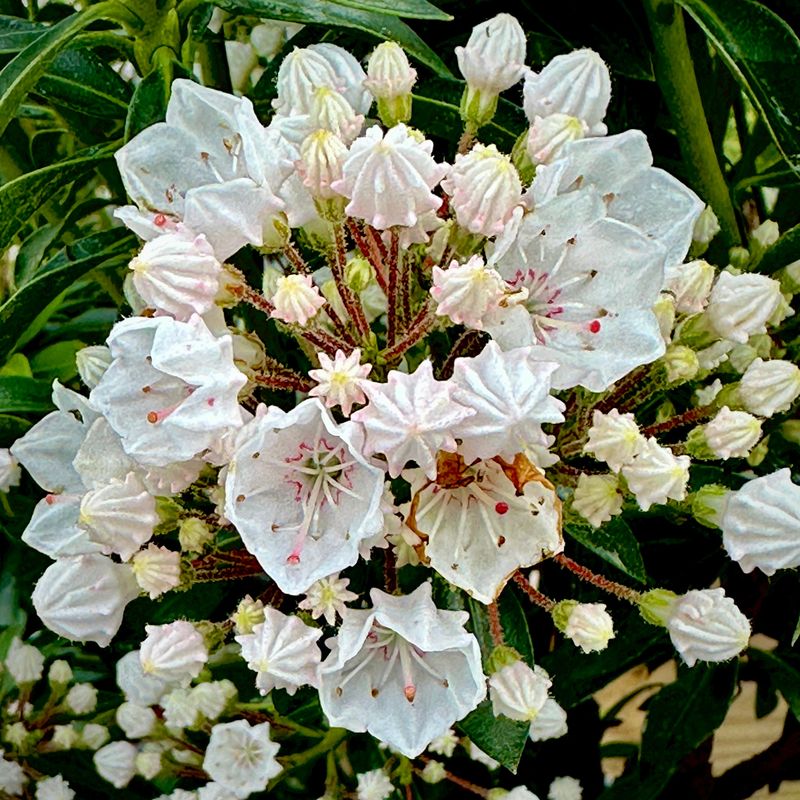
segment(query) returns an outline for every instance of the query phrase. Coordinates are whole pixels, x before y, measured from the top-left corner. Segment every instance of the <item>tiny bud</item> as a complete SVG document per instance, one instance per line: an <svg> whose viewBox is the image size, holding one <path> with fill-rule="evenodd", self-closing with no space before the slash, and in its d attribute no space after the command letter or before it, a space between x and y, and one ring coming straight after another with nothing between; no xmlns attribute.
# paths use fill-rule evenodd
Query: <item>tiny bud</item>
<svg viewBox="0 0 800 800"><path fill-rule="evenodd" d="M722 515L724 511L726 499L732 492L728 488L717 484L707 484L691 495L689 500L692 516L705 527L714 528L720 528Z"/></svg>
<svg viewBox="0 0 800 800"><path fill-rule="evenodd" d="M201 553L205 548L214 538L214 533L206 522L201 519L194 517L182 519L179 528L179 541L182 552L195 553Z"/></svg>
<svg viewBox="0 0 800 800"><path fill-rule="evenodd" d="M692 238L695 243L707 246L721 229L717 218L713 210L710 205L706 205L696 221L694 226Z"/></svg>
<svg viewBox="0 0 800 800"><path fill-rule="evenodd" d="M614 637L612 618L605 609L605 605L596 603L586 604L570 600L565 600L556 604L551 613L555 625L585 653L599 651L606 648L610 639Z"/></svg>
<svg viewBox="0 0 800 800"><path fill-rule="evenodd" d="M700 368L697 354L689 347L682 345L670 345L662 359L667 371L667 379L670 384L681 384L694 378Z"/></svg>
<svg viewBox="0 0 800 800"><path fill-rule="evenodd" d="M716 458L722 459L746 457L761 437L761 421L749 413L742 411L731 411L728 406L723 406L712 421L703 426L703 432L706 443Z"/></svg>
<svg viewBox="0 0 800 800"><path fill-rule="evenodd" d="M261 600L253 600L248 594L240 602L231 618L234 623L237 635L247 635L252 633L254 626L264 622L265 618L264 611L264 606Z"/></svg>
<svg viewBox="0 0 800 800"><path fill-rule="evenodd" d="M95 750L102 747L109 740L110 736L107 726L94 723L88 723L81 728L78 745L86 749Z"/></svg>
<svg viewBox="0 0 800 800"><path fill-rule="evenodd" d="M79 716L90 713L95 709L97 702L97 690L93 685L86 683L78 683L71 688L67 694L65 700L66 706L75 714Z"/></svg>
<svg viewBox="0 0 800 800"><path fill-rule="evenodd" d="M611 474L588 475L581 472L573 495L572 508L589 522L595 528L608 521L622 510L623 498L619 490L618 476Z"/></svg>
<svg viewBox="0 0 800 800"><path fill-rule="evenodd" d="M664 589L655 589L642 594L638 600L639 610L641 615L648 623L659 626L666 626L668 620L672 612L673 606L678 597L675 593Z"/></svg>
<svg viewBox="0 0 800 800"><path fill-rule="evenodd" d="M96 345L83 348L76 353L75 358L79 375L84 384L90 389L95 388L111 364L112 358L110 349L104 345Z"/></svg>
<svg viewBox="0 0 800 800"><path fill-rule="evenodd" d="M430 784L435 784L440 782L446 778L446 771L444 766L441 762L434 760L429 760L426 764L421 773L422 780Z"/></svg>
<svg viewBox="0 0 800 800"><path fill-rule="evenodd" d="M508 666L518 661L521 661L521 655L513 648L506 645L499 645L493 649L486 664L486 674L490 676Z"/></svg>
<svg viewBox="0 0 800 800"><path fill-rule="evenodd" d="M54 689L62 689L68 685L73 679L73 673L69 663L64 660L59 659L52 662L49 669L48 676L49 685Z"/></svg>
<svg viewBox="0 0 800 800"><path fill-rule="evenodd" d="M35 683L43 676L44 656L35 646L23 643L17 636L16 636L11 642L5 660L6 669L18 686Z"/></svg>
<svg viewBox="0 0 800 800"><path fill-rule="evenodd" d="M357 293L362 293L373 280L373 268L367 260L361 256L355 256L348 260L345 269L345 282L350 289Z"/></svg>
<svg viewBox="0 0 800 800"><path fill-rule="evenodd" d="M405 53L400 46L393 42L384 42L377 47L370 56L367 67L368 78L364 81L364 85L378 101L378 111L382 122L388 129L399 123L407 122L411 117L412 88L416 80L417 73L410 65Z"/></svg>

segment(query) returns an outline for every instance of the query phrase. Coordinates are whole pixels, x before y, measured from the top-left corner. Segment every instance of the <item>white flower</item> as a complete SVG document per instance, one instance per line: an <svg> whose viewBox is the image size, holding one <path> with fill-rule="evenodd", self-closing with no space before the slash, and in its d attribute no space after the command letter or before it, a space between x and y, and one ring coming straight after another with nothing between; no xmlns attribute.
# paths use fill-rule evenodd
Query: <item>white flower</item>
<svg viewBox="0 0 800 800"><path fill-rule="evenodd" d="M202 635L192 623L181 620L162 625L145 625L147 636L140 648L140 661L144 672L169 681L179 682L187 686L191 680L199 675L208 658L208 652Z"/></svg>
<svg viewBox="0 0 800 800"><path fill-rule="evenodd" d="M548 800L581 800L582 796L582 786L578 780L570 776L563 776L554 779L551 784L548 793Z"/></svg>
<svg viewBox="0 0 800 800"><path fill-rule="evenodd" d="M9 449L5 448L0 448L0 492L8 492L10 488L19 485L21 474L21 470L16 460Z"/></svg>
<svg viewBox="0 0 800 800"><path fill-rule="evenodd" d="M777 359L764 360L756 357L743 374L739 388L739 395L745 408L752 413L767 417L788 410L800 393L800 368L789 361Z"/></svg>
<svg viewBox="0 0 800 800"><path fill-rule="evenodd" d="M206 720L215 720L222 715L226 708L237 696L236 686L229 680L224 680L203 682L191 689L192 701Z"/></svg>
<svg viewBox="0 0 800 800"><path fill-rule="evenodd" d="M548 691L552 684L546 672L539 667L532 668L520 660L504 667L489 678L489 690L494 716L501 714L513 720L532 722L539 713L547 699Z"/></svg>
<svg viewBox="0 0 800 800"><path fill-rule="evenodd" d="M617 475L605 474L590 475L585 473L580 473L573 496L572 507L596 529L621 512L623 504L623 498L619 490L619 483Z"/></svg>
<svg viewBox="0 0 800 800"><path fill-rule="evenodd" d="M747 412L741 411L731 411L728 406L723 406L717 413L713 420L703 426L703 431L705 442L714 454L721 459L746 457L761 437L761 421Z"/></svg>
<svg viewBox="0 0 800 800"><path fill-rule="evenodd" d="M95 723L86 723L81 730L78 741L79 746L91 750L96 750L104 745L109 740L110 736L107 726Z"/></svg>
<svg viewBox="0 0 800 800"><path fill-rule="evenodd" d="M332 87L321 86L313 90L309 114L309 123L315 129L328 130L341 139L345 144L349 144L361 131L364 119L363 115L357 114L345 97Z"/></svg>
<svg viewBox="0 0 800 800"><path fill-rule="evenodd" d="M306 598L298 604L298 608L311 611L313 620L323 616L329 625L335 625L337 613L340 617L345 611L346 603L357 599L358 595L347 590L349 579L339 577L339 572L314 583L306 593Z"/></svg>
<svg viewBox="0 0 800 800"><path fill-rule="evenodd" d="M369 127L366 134L353 142L343 167L343 177L332 184L332 189L350 200L346 208L347 215L363 219L380 231L396 225L413 227L426 212L438 210L442 201L431 191L447 173L447 164L437 164L432 157L433 142L415 137L404 124L397 124L384 135L378 126Z"/></svg>
<svg viewBox="0 0 800 800"><path fill-rule="evenodd" d="M198 800L238 800L239 796L216 782L210 782L198 788Z"/></svg>
<svg viewBox="0 0 800 800"><path fill-rule="evenodd" d="M321 659L320 650L316 643L322 634L320 629L308 626L295 616L287 615L267 606L264 610L265 617L264 622L255 625L252 633L235 636L236 640L241 646L242 657L250 669L256 672L256 687L263 696L275 688L285 689L292 696L301 685L318 686L317 669Z"/></svg>
<svg viewBox="0 0 800 800"><path fill-rule="evenodd" d="M23 643L19 637L13 637L4 660L6 669L17 685L37 682L43 676L44 656L40 650L32 645Z"/></svg>
<svg viewBox="0 0 800 800"><path fill-rule="evenodd" d="M631 463L622 468L622 473L642 510L647 511L651 505L665 503L668 499L683 500L686 496L691 459L686 455L675 456L670 449L659 445L655 438L650 437L643 445L640 453L636 455Z"/></svg>
<svg viewBox="0 0 800 800"><path fill-rule="evenodd" d="M36 584L32 596L33 605L42 622L52 631L70 640L83 642L92 641L103 647L107 646L120 627L125 606L138 595L139 590L129 565L115 563L105 556L93 554L67 558L60 558L47 569Z"/></svg>
<svg viewBox="0 0 800 800"><path fill-rule="evenodd" d="M241 426L243 418L236 396L248 379L234 366L231 335L214 336L199 316L194 316L186 323L166 317L151 318L137 317L117 322L108 339L114 360L96 388L92 390L92 399L121 438L126 452L143 464L161 466L189 459L214 445L225 430Z"/></svg>
<svg viewBox="0 0 800 800"><path fill-rule="evenodd" d="M707 303L715 275L715 268L704 260L695 260L690 262L671 265L666 270L664 289L671 292L675 298L677 312L693 314L702 312Z"/></svg>
<svg viewBox="0 0 800 800"><path fill-rule="evenodd" d="M365 403L366 397L361 388L361 383L371 371L371 364L361 364L361 348L355 348L348 356L341 350L337 350L334 359L321 352L317 353L321 368L309 370L309 376L319 384L310 390L309 395L323 398L328 409L339 405L344 416L349 416L354 404Z"/></svg>
<svg viewBox="0 0 800 800"><path fill-rule="evenodd" d="M18 797L22 796L23 788L28 780L21 765L15 761L8 760L4 756L4 751L0 748L0 790L13 797Z"/></svg>
<svg viewBox="0 0 800 800"><path fill-rule="evenodd" d="M149 493L138 475L130 471L123 481L115 480L88 492L81 500L79 523L88 529L88 539L101 546L103 554L118 553L124 562L129 561L134 553L151 538L155 525L159 522L155 498Z"/></svg>
<svg viewBox="0 0 800 800"><path fill-rule="evenodd" d="M369 399L368 405L353 414L351 419L362 424L366 433L365 454L380 453L387 457L389 475L396 478L408 462L413 460L432 478L436 473L436 454L439 450L456 451L456 442L452 432L453 427L476 412L452 400L452 383L436 381L433 376L432 363L426 358L411 375L391 369L385 384L365 380L361 387Z"/></svg>
<svg viewBox="0 0 800 800"><path fill-rule="evenodd" d="M304 185L315 198L329 199L340 196L331 188L331 184L342 177L342 168L348 152L347 147L342 140L330 131L323 129L312 131L301 143L297 168Z"/></svg>
<svg viewBox="0 0 800 800"><path fill-rule="evenodd" d="M124 702L118 706L115 716L116 722L128 738L135 739L144 738L152 732L157 722L157 718L154 711L149 707L130 702Z"/></svg>
<svg viewBox="0 0 800 800"><path fill-rule="evenodd" d="M130 742L124 741L115 741L97 750L94 755L93 760L96 771L100 776L118 789L126 787L136 773L135 761L138 753L138 748Z"/></svg>
<svg viewBox="0 0 800 800"><path fill-rule="evenodd" d="M97 697L98 691L92 684L86 683L78 683L71 687L64 700L65 704L75 715L80 716L90 713L94 710L97 704Z"/></svg>
<svg viewBox="0 0 800 800"><path fill-rule="evenodd" d="M440 468L436 481L427 480L421 475L411 484L415 507L412 529L427 537L425 552L431 567L452 583L483 603L489 604L499 595L509 578L517 569L538 563L547 556L561 550L563 546L560 531L560 503L551 485L539 480L533 466L524 478L524 488L518 488L495 460L484 461L468 467L458 456L440 458Z"/></svg>
<svg viewBox="0 0 800 800"><path fill-rule="evenodd" d="M127 701L143 706L149 706L157 704L169 687L169 682L154 675L145 673L142 668L139 650L134 650L124 656L117 662L116 671L116 681Z"/></svg>
<svg viewBox="0 0 800 800"><path fill-rule="evenodd" d="M270 726L268 722L252 726L245 720L238 720L234 722L214 725L203 762L203 768L213 780L240 797L247 797L251 793L265 790L270 779L278 774L282 768L275 758L280 746L269 739Z"/></svg>
<svg viewBox="0 0 800 800"><path fill-rule="evenodd" d="M205 236L193 236L184 231L164 234L146 243L140 253L128 264L133 274L133 285L144 301L150 306L180 319L187 320L193 313L204 314L212 308L219 289L222 268Z"/></svg>
<svg viewBox="0 0 800 800"><path fill-rule="evenodd" d="M564 145L570 142L583 138L589 129L586 123L576 117L567 114L555 113L544 117L537 116L533 118L526 142L526 151L534 164L548 163L560 156Z"/></svg>
<svg viewBox="0 0 800 800"><path fill-rule="evenodd" d="M385 800L394 792L394 787L385 772L381 769L377 769L357 775L358 784L357 789L357 800Z"/></svg>
<svg viewBox="0 0 800 800"><path fill-rule="evenodd" d="M455 48L459 69L470 88L492 95L497 95L517 83L522 78L526 52L525 33L516 18L509 14L502 13L474 27L466 46Z"/></svg>
<svg viewBox="0 0 800 800"><path fill-rule="evenodd" d="M73 680L73 673L69 663L61 659L57 659L51 663L48 672L48 682L52 688L65 687Z"/></svg>
<svg viewBox="0 0 800 800"><path fill-rule="evenodd" d="M453 729L449 729L448 731L432 740L428 747L428 751L448 757L452 756L455 749L459 742L459 738Z"/></svg>
<svg viewBox="0 0 800 800"><path fill-rule="evenodd" d="M200 724L200 711L193 691L187 688L176 688L164 695L160 702L163 709L163 719L167 727L172 729L195 728Z"/></svg>
<svg viewBox="0 0 800 800"><path fill-rule="evenodd" d="M336 638L327 642L332 651L320 669L320 702L330 724L358 732L365 731L408 757L416 757L435 738L447 732L451 725L475 708L487 693L477 640L463 629L467 613L438 610L432 601L430 583L424 583L408 596L391 596L373 588L370 593L374 608L363 610L347 609Z"/></svg>
<svg viewBox="0 0 800 800"><path fill-rule="evenodd" d="M716 662L731 659L747 646L751 632L750 623L731 598L726 597L723 588L700 590L691 590L674 602L667 620L667 628L673 644L689 667L693 666L698 660Z"/></svg>
<svg viewBox="0 0 800 800"><path fill-rule="evenodd" d="M610 639L614 638L613 621L604 604L592 603L579 603L571 607L566 620L566 624L563 630L566 636L585 653L600 651L606 648ZM570 605L570 600L564 602Z"/></svg>
<svg viewBox="0 0 800 800"><path fill-rule="evenodd" d="M631 463L636 456L644 449L645 437L641 434L632 413L620 414L616 408L606 414L597 410L593 411L592 424L589 430L589 437L584 449L598 460L603 461L616 473L624 466Z"/></svg>
<svg viewBox="0 0 800 800"><path fill-rule="evenodd" d="M487 146L477 143L467 154L457 154L455 160L441 186L450 196L450 203L455 212L458 224L472 233L489 237L501 233L515 206L521 202L522 190L520 178L508 155L501 153L494 144Z"/></svg>
<svg viewBox="0 0 800 800"><path fill-rule="evenodd" d="M75 800L75 793L61 775L58 775L38 781L36 788L36 800Z"/></svg>
<svg viewBox="0 0 800 800"><path fill-rule="evenodd" d="M729 272L721 272L711 292L706 313L711 326L720 337L745 344L751 334L766 332L766 323L779 307L782 300L779 282L766 276L753 273L734 275Z"/></svg>
<svg viewBox="0 0 800 800"><path fill-rule="evenodd" d="M524 93L524 109L529 122L533 125L537 119L555 114L567 115L582 121L593 135L604 135L607 127L602 123L611 95L611 83L609 71L599 54L590 49L582 49L556 56L538 74L530 70L525 72Z"/></svg>
<svg viewBox="0 0 800 800"><path fill-rule="evenodd" d="M396 42L386 41L378 45L369 56L367 68L368 79L364 81L364 85L376 99L394 99L410 93L417 78L417 72L410 65L403 49Z"/></svg>
<svg viewBox="0 0 800 800"><path fill-rule="evenodd" d="M757 568L767 575L772 575L777 569L800 567L800 487L792 482L790 469L784 468L773 473L748 481L742 488L728 496L719 525L723 532L723 544L730 557L739 563L745 573Z"/></svg>
<svg viewBox="0 0 800 800"><path fill-rule="evenodd" d="M442 316L448 316L453 322L480 330L484 329L484 320L491 318L500 305L515 295L520 299L524 299L525 293L514 292L502 278L497 271L485 265L483 258L479 255L473 255L466 263L460 264L454 259L446 270L433 266L433 284L429 293L437 301L436 314Z"/></svg>
<svg viewBox="0 0 800 800"><path fill-rule="evenodd" d="M278 278L275 294L271 297L271 301L275 307L269 315L288 323L296 323L303 326L313 317L325 303L325 299L321 295L319 290L312 282L311 275L292 274Z"/></svg>
<svg viewBox="0 0 800 800"><path fill-rule="evenodd" d="M382 524L380 505L385 473L368 463L361 454L358 429L351 424L337 425L318 399L310 398L287 413L275 407L255 419L241 432L227 474L225 515L237 528L245 545L284 592L298 594L305 592L314 582L357 562L359 542L380 531Z"/></svg>
<svg viewBox="0 0 800 800"><path fill-rule="evenodd" d="M110 350L104 345L94 345L80 349L75 356L77 370L83 383L90 389L95 387L112 361Z"/></svg>
<svg viewBox="0 0 800 800"><path fill-rule="evenodd" d="M553 699L548 697L530 725L529 735L532 741L536 742L560 737L566 734L568 730L566 711Z"/></svg>
<svg viewBox="0 0 800 800"><path fill-rule="evenodd" d="M167 548L157 546L151 543L147 548L138 552L134 555L131 563L134 574L140 587L149 594L150 599L154 599L167 591L176 587L180 584L180 554Z"/></svg>

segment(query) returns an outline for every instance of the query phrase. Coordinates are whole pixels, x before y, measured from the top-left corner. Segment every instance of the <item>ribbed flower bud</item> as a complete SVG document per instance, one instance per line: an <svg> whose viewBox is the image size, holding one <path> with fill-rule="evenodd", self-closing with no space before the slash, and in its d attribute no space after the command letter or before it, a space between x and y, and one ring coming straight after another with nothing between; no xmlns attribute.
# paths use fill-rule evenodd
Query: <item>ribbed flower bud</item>
<svg viewBox="0 0 800 800"><path fill-rule="evenodd" d="M181 520L179 528L179 541L182 552L199 553L214 539L214 533L206 522L201 519L194 517L190 517Z"/></svg>
<svg viewBox="0 0 800 800"><path fill-rule="evenodd" d="M752 413L767 417L788 410L800 393L800 368L791 362L778 359L765 360L756 357L749 365L743 375L739 387L739 395L745 408Z"/></svg>
<svg viewBox="0 0 800 800"><path fill-rule="evenodd" d="M5 668L17 685L31 684L37 681L42 677L44 662L44 657L40 650L32 645L24 643L16 636L11 642L5 660Z"/></svg>
<svg viewBox="0 0 800 800"><path fill-rule="evenodd" d="M675 297L677 312L693 314L702 312L707 302L715 274L715 268L704 260L695 260L686 263L670 266L667 270L664 288L672 293Z"/></svg>
<svg viewBox="0 0 800 800"><path fill-rule="evenodd" d="M132 779L136 773L135 761L139 749L128 741L116 741L101 748L94 754L94 765L99 775L118 789L124 788Z"/></svg>
<svg viewBox="0 0 800 800"><path fill-rule="evenodd" d="M64 701L67 707L75 714L79 716L91 713L95 709L97 702L97 690L93 685L86 683L78 683L73 686L67 694Z"/></svg>
<svg viewBox="0 0 800 800"><path fill-rule="evenodd" d="M154 676L188 685L191 679L198 676L208 658L208 652L202 636L193 624L186 621L179 620L165 625L145 625L147 637L141 645L140 656L143 671Z"/></svg>
<svg viewBox="0 0 800 800"><path fill-rule="evenodd" d="M493 713L497 716L501 714L515 720L531 722L536 717L546 700L548 690L552 684L547 674L539 667L531 668L522 661L516 661L491 675L489 682L489 689Z"/></svg>
<svg viewBox="0 0 800 800"><path fill-rule="evenodd" d="M733 658L747 646L751 632L750 623L731 598L727 597L722 588L701 590L692 590L677 599L672 606L667 623L667 628L673 644L689 667L699 661L719 662Z"/></svg>
<svg viewBox="0 0 800 800"><path fill-rule="evenodd" d="M51 663L48 673L48 682L53 689L62 689L68 685L73 679L73 673L69 663L59 658Z"/></svg>
<svg viewBox="0 0 800 800"><path fill-rule="evenodd" d="M712 528L720 528L722 515L726 505L726 501L731 492L728 488L718 484L706 484L690 496L692 516L704 526Z"/></svg>
<svg viewBox="0 0 800 800"><path fill-rule="evenodd" d="M712 421L703 426L703 439L716 458L722 459L746 457L761 437L761 421L747 412L739 411L731 411L728 406L723 406Z"/></svg>
<svg viewBox="0 0 800 800"><path fill-rule="evenodd" d="M721 229L717 218L713 210L710 205L706 205L696 221L694 227L692 237L695 244L707 246Z"/></svg>
<svg viewBox="0 0 800 800"><path fill-rule="evenodd" d="M675 456L670 449L659 445L655 438L648 438L640 451L629 465L623 467L622 472L641 509L647 511L654 504L666 503L668 499L681 500L685 498L689 475L690 458L684 455Z"/></svg>
<svg viewBox="0 0 800 800"><path fill-rule="evenodd" d="M477 144L467 153L458 155L441 186L451 196L450 203L455 211L458 224L472 233L488 236L494 236L502 232L514 209L521 201L522 188L518 174L509 156L499 152L494 144L488 146Z"/></svg>
<svg viewBox="0 0 800 800"><path fill-rule="evenodd" d="M667 379L670 384L680 384L695 378L700 368L698 357L695 351L684 345L670 345L666 350L663 361L667 374Z"/></svg>
<svg viewBox="0 0 800 800"><path fill-rule="evenodd" d="M278 279L276 292L270 300L275 307L270 316L288 323L294 323L304 326L319 310L326 303L309 275L293 274Z"/></svg>
<svg viewBox="0 0 800 800"><path fill-rule="evenodd" d="M726 504L719 524L723 531L723 544L730 557L739 563L745 573L757 568L769 576L778 569L800 567L800 487L792 482L790 469L784 468L768 475L749 481L738 491L731 493Z"/></svg>
<svg viewBox="0 0 800 800"><path fill-rule="evenodd" d="M141 550L134 555L132 561L132 566L137 582L142 589L149 594L150 599L154 599L167 591L176 587L180 584L180 554L167 548L151 544L145 549Z"/></svg>
<svg viewBox="0 0 800 800"><path fill-rule="evenodd" d="M373 51L368 60L367 71L368 78L364 82L364 86L377 98L379 115L383 124L388 128L400 123L407 122L411 116L411 90L416 81L417 73L410 65L403 49L394 42L383 42Z"/></svg>
<svg viewBox="0 0 800 800"><path fill-rule="evenodd" d="M152 732L157 722L156 714L150 707L124 701L116 710L116 722L128 738L135 739L144 738Z"/></svg>
<svg viewBox="0 0 800 800"><path fill-rule="evenodd" d="M766 332L766 321L771 318L782 302L779 282L763 275L753 273L749 274L734 275L729 272L722 272L711 292L706 313L713 330L721 337L744 344L752 333Z"/></svg>
<svg viewBox="0 0 800 800"><path fill-rule="evenodd" d="M313 91L309 117L311 128L329 130L346 144L350 144L359 134L363 125L364 119L363 115L357 114L344 96L333 88L326 86L321 86Z"/></svg>
<svg viewBox="0 0 800 800"><path fill-rule="evenodd" d="M500 306L501 301L505 298L508 286L497 271L486 266L481 255L474 255L463 265L454 260L445 271L438 267L433 267L433 285L429 291L437 303L436 314L449 317L453 322L477 329L483 329L485 318Z"/></svg>
<svg viewBox="0 0 800 800"><path fill-rule="evenodd" d="M248 594L239 603L236 610L231 619L234 623L236 633L240 635L251 634L255 625L263 623L265 618L264 605L262 601L253 599Z"/></svg>
<svg viewBox="0 0 800 800"><path fill-rule="evenodd" d="M583 451L593 455L597 460L606 462L613 472L618 472L626 464L630 463L642 449L645 443L645 437L641 434L632 414L620 414L616 408L605 414L599 411L594 411L588 439Z"/></svg>
<svg viewBox="0 0 800 800"><path fill-rule="evenodd" d="M585 138L588 129L585 123L578 118L567 114L555 113L545 117L535 116L533 120L527 136L526 147L527 153L534 164L545 164L559 157L563 147L570 142Z"/></svg>
<svg viewBox="0 0 800 800"><path fill-rule="evenodd" d="M79 375L84 384L90 389L94 388L100 381L105 372L111 364L112 358L110 349L104 345L93 345L77 351L75 358Z"/></svg>
<svg viewBox="0 0 800 800"><path fill-rule="evenodd" d="M585 653L599 651L606 648L610 639L614 638L613 621L604 604L590 603L586 604L571 600L565 600L556 604L551 613L555 625Z"/></svg>
<svg viewBox="0 0 800 800"><path fill-rule="evenodd" d="M622 511L623 498L619 491L619 485L618 476L610 474L589 475L581 472L573 495L572 508L588 521L595 529Z"/></svg>

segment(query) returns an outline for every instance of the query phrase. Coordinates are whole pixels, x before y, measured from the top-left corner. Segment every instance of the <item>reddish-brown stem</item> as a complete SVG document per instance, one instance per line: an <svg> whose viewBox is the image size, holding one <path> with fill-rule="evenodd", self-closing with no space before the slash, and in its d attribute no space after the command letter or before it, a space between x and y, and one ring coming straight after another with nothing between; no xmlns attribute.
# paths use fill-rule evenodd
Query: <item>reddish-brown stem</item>
<svg viewBox="0 0 800 800"><path fill-rule="evenodd" d="M410 784L406 784L405 789L406 800L413 800L413 796L411 784L409 783Z"/></svg>
<svg viewBox="0 0 800 800"><path fill-rule="evenodd" d="M437 378L441 380L445 380L451 377L453 373L454 363L455 359L459 357L475 356L482 350L483 346L489 337L485 332L468 329L461 333L454 344L444 363L438 373Z"/></svg>
<svg viewBox="0 0 800 800"><path fill-rule="evenodd" d="M381 262L385 262L388 256L388 252L381 236L380 232L368 224L366 227L367 235Z"/></svg>
<svg viewBox="0 0 800 800"><path fill-rule="evenodd" d="M595 409L605 413L617 406L622 398L629 392L639 386L649 373L650 369L649 365L645 365L634 370L619 381L611 392L603 399L595 405L593 410Z"/></svg>
<svg viewBox="0 0 800 800"><path fill-rule="evenodd" d="M251 287L246 285L235 285L230 287L231 293L240 300L247 303L266 314L270 315L274 308L273 304L262 294Z"/></svg>
<svg viewBox="0 0 800 800"><path fill-rule="evenodd" d="M488 798L489 794L489 790L471 782L448 771L444 771L445 778L452 783L472 793L484 798ZM426 764L432 760L429 757L420 755L419 760ZM417 770L420 774L422 770Z"/></svg>
<svg viewBox="0 0 800 800"><path fill-rule="evenodd" d="M388 292L387 299L388 303L387 324L387 342L390 347L394 346L397 338L398 309L398 287L399 277L398 273L399 235L397 230L393 228L390 234L390 246L388 262Z"/></svg>
<svg viewBox="0 0 800 800"><path fill-rule="evenodd" d="M309 268L302 255L293 243L289 242L284 248L284 252L294 272L301 274L307 274L310 272Z"/></svg>
<svg viewBox="0 0 800 800"><path fill-rule="evenodd" d="M277 373L257 374L253 376L254 381L259 385L269 389L281 391L299 391L308 392L314 385L313 381L298 374L287 370L286 372Z"/></svg>
<svg viewBox="0 0 800 800"><path fill-rule="evenodd" d="M384 270L384 266L381 254L375 246L369 233L365 236L357 221L348 218L347 226L351 237L362 254L369 262L373 268L377 282L384 294L388 296L388 286Z"/></svg>
<svg viewBox="0 0 800 800"><path fill-rule="evenodd" d="M434 324L436 320L436 316L430 311L430 304L426 303L419 311L411 323L404 337L400 340L383 352L383 356L387 363L391 363L399 359L402 355L422 338Z"/></svg>
<svg viewBox="0 0 800 800"><path fill-rule="evenodd" d="M519 569L513 576L513 579L517 584L525 593L532 602L542 608L549 613L555 607L555 602L539 591L534 587L530 583Z"/></svg>
<svg viewBox="0 0 800 800"><path fill-rule="evenodd" d="M494 646L499 647L505 644L499 607L496 600L487 606L490 631Z"/></svg>
<svg viewBox="0 0 800 800"><path fill-rule="evenodd" d="M314 330L302 329L298 332L301 335L318 350L320 350L334 358L337 349L341 349L344 352L349 353L351 348L347 343L329 333L318 329Z"/></svg>
<svg viewBox="0 0 800 800"><path fill-rule="evenodd" d="M359 299L347 284L345 278L346 257L347 249L344 224L337 224L333 226L334 232L334 239L333 256L329 260L332 273L342 302L360 337L366 341L370 335L370 328Z"/></svg>
<svg viewBox="0 0 800 800"><path fill-rule="evenodd" d="M685 411L662 422L651 425L642 429L642 433L646 436L654 436L658 434L667 432L677 428L696 423L713 415L716 409L713 405L707 405Z"/></svg>
<svg viewBox="0 0 800 800"><path fill-rule="evenodd" d="M240 579L264 573L263 569L254 556L243 550L234 550L215 553L194 559L191 563L195 571L195 580L203 582L207 582L225 580Z"/></svg>
<svg viewBox="0 0 800 800"><path fill-rule="evenodd" d="M639 592L596 573L563 554L557 554L553 559L556 563L572 572L582 580L631 603L637 604L641 596Z"/></svg>
<svg viewBox="0 0 800 800"><path fill-rule="evenodd" d="M403 256L402 252L398 252L398 274L400 290L400 306L401 318L404 326L408 326L411 319L411 290L412 272L409 258Z"/></svg>

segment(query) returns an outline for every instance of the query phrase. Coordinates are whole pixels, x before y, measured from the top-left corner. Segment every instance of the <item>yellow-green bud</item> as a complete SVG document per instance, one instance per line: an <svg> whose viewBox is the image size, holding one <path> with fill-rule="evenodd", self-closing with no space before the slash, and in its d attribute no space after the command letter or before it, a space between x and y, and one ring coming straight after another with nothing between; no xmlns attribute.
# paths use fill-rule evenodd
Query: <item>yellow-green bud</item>
<svg viewBox="0 0 800 800"><path fill-rule="evenodd" d="M350 289L357 293L364 291L373 279L373 270L371 265L368 260L361 256L355 256L347 262L345 269L345 282Z"/></svg>
<svg viewBox="0 0 800 800"><path fill-rule="evenodd" d="M717 484L707 484L690 496L689 501L692 515L700 524L710 528L720 528L720 521L726 498L730 491L727 487Z"/></svg>
<svg viewBox="0 0 800 800"><path fill-rule="evenodd" d="M641 595L638 600L640 614L645 620L651 624L659 626L666 626L668 620L671 614L672 608L679 595L668 590L662 589L655 589Z"/></svg>
<svg viewBox="0 0 800 800"><path fill-rule="evenodd" d="M494 648L487 661L486 670L489 676L516 662L523 660L518 651L511 647L506 645L501 645Z"/></svg>
<svg viewBox="0 0 800 800"><path fill-rule="evenodd" d="M214 533L208 524L199 518L192 517L181 520L179 530L179 541L182 552L199 553L214 539Z"/></svg>
<svg viewBox="0 0 800 800"><path fill-rule="evenodd" d="M693 379L699 371L699 364L696 352L685 345L670 345L667 349L663 359L667 372L667 379L670 384L679 384Z"/></svg>

